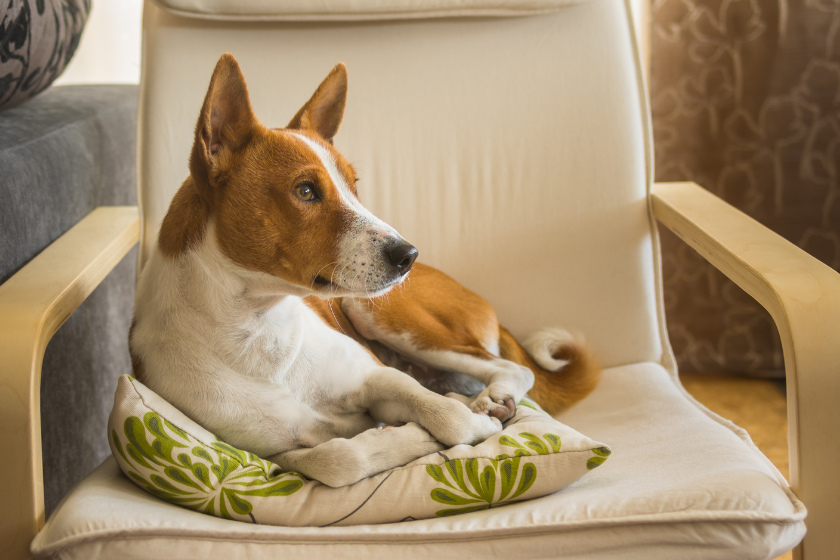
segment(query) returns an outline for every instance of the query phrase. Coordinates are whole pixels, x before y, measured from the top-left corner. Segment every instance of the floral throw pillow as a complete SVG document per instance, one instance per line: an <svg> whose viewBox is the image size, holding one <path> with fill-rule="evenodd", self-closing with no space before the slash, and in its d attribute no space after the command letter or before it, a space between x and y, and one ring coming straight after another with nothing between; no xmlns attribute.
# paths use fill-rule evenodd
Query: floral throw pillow
<svg viewBox="0 0 840 560"><path fill-rule="evenodd" d="M397 522L462 514L536 498L556 492L605 462L611 449L584 436L548 416L531 401L522 401L515 416L505 424L505 429L477 446L459 445L341 488L332 488L294 472L283 472L277 465L221 441L132 377L121 376L109 422L109 443L120 468L137 486L171 503L214 516L251 523L291 526L331 526Z"/></svg>
<svg viewBox="0 0 840 560"><path fill-rule="evenodd" d="M1 0L0 5L0 110L15 106L35 96L47 88L63 71L77 49L91 6L91 0Z"/></svg>

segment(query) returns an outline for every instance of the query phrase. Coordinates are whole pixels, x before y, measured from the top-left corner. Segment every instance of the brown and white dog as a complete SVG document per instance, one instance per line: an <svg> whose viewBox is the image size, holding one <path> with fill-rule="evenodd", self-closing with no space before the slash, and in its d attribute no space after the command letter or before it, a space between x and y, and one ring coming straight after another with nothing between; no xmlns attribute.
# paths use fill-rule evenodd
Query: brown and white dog
<svg viewBox="0 0 840 560"><path fill-rule="evenodd" d="M343 486L449 446L478 443L501 429L527 391L551 413L578 401L596 386L600 368L584 345L561 329L541 331L526 350L499 324L490 304L436 269L416 263L417 252L396 230L369 212L359 201L354 168L331 144L343 117L347 87L345 65L335 67L285 129L267 129L254 117L243 76L234 58L227 53L218 62L199 116L189 163L190 175L174 197L138 284L130 344L135 376L221 439L331 486ZM442 392L454 388L473 396L437 394L405 372Z"/></svg>

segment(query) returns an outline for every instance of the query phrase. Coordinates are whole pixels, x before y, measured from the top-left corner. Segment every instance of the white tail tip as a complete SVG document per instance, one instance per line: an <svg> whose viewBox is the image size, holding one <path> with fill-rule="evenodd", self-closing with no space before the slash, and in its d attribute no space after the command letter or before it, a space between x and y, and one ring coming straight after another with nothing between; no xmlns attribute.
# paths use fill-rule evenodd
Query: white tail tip
<svg viewBox="0 0 840 560"><path fill-rule="evenodd" d="M549 371L558 371L568 364L570 360L557 359L552 356L561 348L579 343L579 341L570 333L564 329L558 328L544 328L530 335L525 341L523 345L534 360L543 368Z"/></svg>

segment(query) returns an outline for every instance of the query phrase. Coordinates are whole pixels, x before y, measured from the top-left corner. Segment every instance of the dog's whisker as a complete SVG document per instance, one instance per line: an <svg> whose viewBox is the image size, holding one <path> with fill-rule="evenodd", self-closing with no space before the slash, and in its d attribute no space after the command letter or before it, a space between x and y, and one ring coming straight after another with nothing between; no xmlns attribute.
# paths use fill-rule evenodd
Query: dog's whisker
<svg viewBox="0 0 840 560"><path fill-rule="evenodd" d="M341 270L340 275L339 273L339 278L346 278L343 273L350 267L350 263L346 263ZM354 279L353 282L349 283L349 285L348 286L346 282L344 282L346 291L347 290L352 290L352 285L355 281ZM331 283L333 282L333 278L331 275ZM335 289L333 293L337 293L335 291ZM334 272L335 274L335 270L334 268ZM333 285L335 286L334 282Z"/></svg>
<svg viewBox="0 0 840 560"><path fill-rule="evenodd" d="M337 325L341 331L341 332L347 336L349 336L344 330L337 318L332 307L332 303L331 299L328 299L327 302L328 306L333 317L336 322Z"/></svg>
<svg viewBox="0 0 840 560"><path fill-rule="evenodd" d="M319 276L321 271L330 266L332 266L338 264L338 261L334 261L332 262L327 264L320 268L312 278L310 282L309 289L311 291L315 291L314 286L315 281Z"/></svg>
<svg viewBox="0 0 840 560"><path fill-rule="evenodd" d="M361 275L361 272L357 271L355 276L352 282L353 284L354 285L355 285L357 280L358 280Z"/></svg>

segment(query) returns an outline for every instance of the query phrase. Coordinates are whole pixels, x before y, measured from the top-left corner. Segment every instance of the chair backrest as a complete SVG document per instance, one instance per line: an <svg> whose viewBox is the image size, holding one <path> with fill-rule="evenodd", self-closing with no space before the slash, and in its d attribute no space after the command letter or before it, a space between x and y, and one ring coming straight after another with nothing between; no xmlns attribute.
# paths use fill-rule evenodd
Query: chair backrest
<svg viewBox="0 0 840 560"><path fill-rule="evenodd" d="M583 332L608 366L661 358L664 338L660 315L658 248L648 206L651 163L647 105L628 6L621 0L437 0L431 4L412 0L384 0L373 4L341 0L331 3L269 2L262 0L147 0L145 7L143 61L139 122L139 186L144 228L141 261L146 257L172 196L186 176L194 124L214 66L221 53L231 52L240 62L257 116L268 126L283 127L337 62L345 61L349 74L349 95L345 118L335 144L359 170L362 201L419 248L422 261L437 267L490 300L503 323L518 336L542 326L563 326ZM356 5L373 5L379 11L356 12Z"/></svg>

